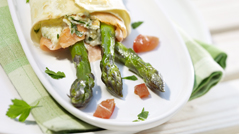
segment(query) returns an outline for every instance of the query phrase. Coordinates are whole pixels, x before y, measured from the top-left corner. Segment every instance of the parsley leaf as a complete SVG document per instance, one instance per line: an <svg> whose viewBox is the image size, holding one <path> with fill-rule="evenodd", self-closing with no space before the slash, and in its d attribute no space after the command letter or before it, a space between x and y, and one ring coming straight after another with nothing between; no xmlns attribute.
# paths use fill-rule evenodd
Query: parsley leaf
<svg viewBox="0 0 239 134"><path fill-rule="evenodd" d="M139 79L134 75L125 77L121 78L124 79L135 81Z"/></svg>
<svg viewBox="0 0 239 134"><path fill-rule="evenodd" d="M29 0L26 0L26 3L29 3Z"/></svg>
<svg viewBox="0 0 239 134"><path fill-rule="evenodd" d="M55 72L50 70L46 67L45 73L46 73L53 78L56 79L64 78L65 76L64 72L60 72L59 70L56 74Z"/></svg>
<svg viewBox="0 0 239 134"><path fill-rule="evenodd" d="M35 106L31 106L26 103L25 101L17 99L14 99L13 101L12 99L13 105L10 105L10 107L7 112L6 115L11 118L13 119L19 116L20 116L19 120L20 122L24 122L29 115L32 108L38 107L36 106L39 104L39 100L38 102Z"/></svg>
<svg viewBox="0 0 239 134"><path fill-rule="evenodd" d="M142 120L143 121L147 119L149 111L148 113L148 111L144 111L144 107L139 115L138 114L138 119Z"/></svg>
<svg viewBox="0 0 239 134"><path fill-rule="evenodd" d="M59 34L57 34L57 39L59 39Z"/></svg>
<svg viewBox="0 0 239 134"><path fill-rule="evenodd" d="M138 113L138 120L134 120L133 122L145 121L147 119L149 112L148 111L144 111L144 107L139 115Z"/></svg>
<svg viewBox="0 0 239 134"><path fill-rule="evenodd" d="M135 29L140 26L143 22L144 21L137 21L139 22L135 22L131 24L132 28Z"/></svg>

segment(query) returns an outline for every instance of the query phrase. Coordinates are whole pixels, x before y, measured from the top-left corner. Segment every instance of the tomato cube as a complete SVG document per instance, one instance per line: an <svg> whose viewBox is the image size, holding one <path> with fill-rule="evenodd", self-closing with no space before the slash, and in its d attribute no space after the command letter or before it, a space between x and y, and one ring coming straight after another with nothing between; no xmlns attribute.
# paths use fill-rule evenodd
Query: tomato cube
<svg viewBox="0 0 239 134"><path fill-rule="evenodd" d="M133 49L136 53L145 52L150 51L156 48L159 44L159 38L154 36L149 36L141 35L142 34L138 35L136 39L134 40Z"/></svg>
<svg viewBox="0 0 239 134"><path fill-rule="evenodd" d="M115 104L114 99L108 99L104 101L103 101L99 104L98 105L96 110L94 114L92 115L99 118L108 119L110 118L114 110L115 106Z"/></svg>
<svg viewBox="0 0 239 134"><path fill-rule="evenodd" d="M140 98L144 98L149 96L150 94L146 85L145 84L145 83L137 85L135 87L134 93L138 95Z"/></svg>

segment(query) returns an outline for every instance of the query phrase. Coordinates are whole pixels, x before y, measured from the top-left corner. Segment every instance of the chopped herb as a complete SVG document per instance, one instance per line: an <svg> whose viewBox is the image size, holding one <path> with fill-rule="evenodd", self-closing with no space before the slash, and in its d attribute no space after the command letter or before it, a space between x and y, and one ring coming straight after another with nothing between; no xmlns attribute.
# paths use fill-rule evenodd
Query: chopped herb
<svg viewBox="0 0 239 134"><path fill-rule="evenodd" d="M75 33L74 32L73 28L72 30L71 28L71 34Z"/></svg>
<svg viewBox="0 0 239 134"><path fill-rule="evenodd" d="M135 81L139 79L134 75L125 77L121 78L124 79Z"/></svg>
<svg viewBox="0 0 239 134"><path fill-rule="evenodd" d="M70 17L71 19L72 20L79 23L84 24L85 24L85 22L80 20L76 20L72 17Z"/></svg>
<svg viewBox="0 0 239 134"><path fill-rule="evenodd" d="M145 121L147 119L149 112L148 111L144 111L144 107L139 115L138 113L138 120L134 120L133 122Z"/></svg>
<svg viewBox="0 0 239 134"><path fill-rule="evenodd" d="M60 72L59 70L56 74L55 72L50 70L46 67L45 73L46 73L53 78L56 79L64 78L65 76L64 72Z"/></svg>
<svg viewBox="0 0 239 134"><path fill-rule="evenodd" d="M82 24L86 24L85 23L84 21L76 20L76 22L78 22Z"/></svg>
<svg viewBox="0 0 239 134"><path fill-rule="evenodd" d="M88 40L91 41L94 39L90 37L89 36Z"/></svg>
<svg viewBox="0 0 239 134"><path fill-rule="evenodd" d="M35 106L31 106L24 101L23 100L16 99L12 100L13 104L12 106L11 104L6 114L9 117L13 119L19 116L20 116L19 120L20 122L24 122L29 115L31 110L32 109L36 107L37 107L38 103L39 105L39 100L38 102Z"/></svg>
<svg viewBox="0 0 239 134"><path fill-rule="evenodd" d="M77 33L76 34L77 36L82 37L83 33L79 31L78 32L77 25L73 23L71 23L71 34Z"/></svg>
<svg viewBox="0 0 239 134"><path fill-rule="evenodd" d="M71 22L71 34L74 34L76 29L77 29L77 28L76 24L75 24Z"/></svg>
<svg viewBox="0 0 239 134"><path fill-rule="evenodd" d="M37 33L40 31L40 27L39 29L38 29L35 30L34 28L34 32Z"/></svg>
<svg viewBox="0 0 239 134"><path fill-rule="evenodd" d="M59 39L59 34L57 34L57 39Z"/></svg>
<svg viewBox="0 0 239 134"><path fill-rule="evenodd" d="M137 21L139 22L135 22L131 24L132 28L135 29L140 26L143 22L144 21Z"/></svg>
<svg viewBox="0 0 239 134"><path fill-rule="evenodd" d="M29 3L29 0L26 0L26 3Z"/></svg>
<svg viewBox="0 0 239 134"><path fill-rule="evenodd" d="M77 36L82 37L83 35L83 33L77 30L75 32Z"/></svg>
<svg viewBox="0 0 239 134"><path fill-rule="evenodd" d="M90 23L88 23L87 22L86 27L89 27L90 25Z"/></svg>

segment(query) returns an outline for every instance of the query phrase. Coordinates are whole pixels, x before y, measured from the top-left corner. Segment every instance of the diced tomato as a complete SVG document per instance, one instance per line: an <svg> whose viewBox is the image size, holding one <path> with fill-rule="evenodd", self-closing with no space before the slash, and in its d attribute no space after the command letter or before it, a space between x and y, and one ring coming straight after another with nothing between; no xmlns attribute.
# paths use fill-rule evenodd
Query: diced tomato
<svg viewBox="0 0 239 134"><path fill-rule="evenodd" d="M147 87L143 82L142 84L136 85L135 88L134 93L138 95L139 95L140 98L144 98L149 96L150 93L149 92Z"/></svg>
<svg viewBox="0 0 239 134"><path fill-rule="evenodd" d="M142 34L138 35L136 39L134 41L133 48L136 53L145 52L150 51L156 48L159 44L159 38L158 38L154 36L149 36L141 35Z"/></svg>
<svg viewBox="0 0 239 134"><path fill-rule="evenodd" d="M108 99L104 101L103 101L99 104L98 105L96 110L94 114L93 115L93 116L101 118L108 119L110 118L114 110L115 106L115 104L114 99Z"/></svg>

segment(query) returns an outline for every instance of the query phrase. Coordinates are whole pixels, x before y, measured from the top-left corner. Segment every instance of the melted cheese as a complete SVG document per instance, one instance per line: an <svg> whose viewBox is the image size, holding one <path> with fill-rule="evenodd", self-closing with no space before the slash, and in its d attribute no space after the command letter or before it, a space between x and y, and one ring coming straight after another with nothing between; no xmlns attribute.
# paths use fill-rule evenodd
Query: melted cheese
<svg viewBox="0 0 239 134"><path fill-rule="evenodd" d="M42 22L41 26L41 30L42 36L47 38L50 39L53 45L57 44L59 39L58 39L57 35L58 37L61 33L63 29L63 25L62 21L57 21L52 23L51 21L51 23L47 21L43 22Z"/></svg>

